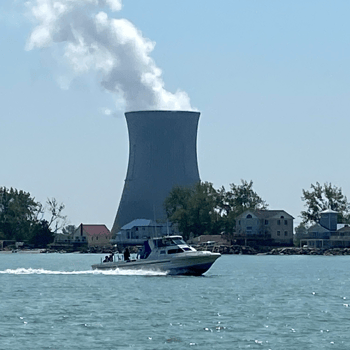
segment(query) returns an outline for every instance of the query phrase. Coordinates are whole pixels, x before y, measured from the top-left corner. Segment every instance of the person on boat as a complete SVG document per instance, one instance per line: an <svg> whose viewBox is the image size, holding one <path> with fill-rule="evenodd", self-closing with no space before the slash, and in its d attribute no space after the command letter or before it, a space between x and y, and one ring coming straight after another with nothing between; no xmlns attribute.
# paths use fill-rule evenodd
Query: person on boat
<svg viewBox="0 0 350 350"><path fill-rule="evenodd" d="M110 261L109 260L108 256L105 256L105 260L104 258L103 263Z"/></svg>
<svg viewBox="0 0 350 350"><path fill-rule="evenodd" d="M128 247L126 247L124 251L124 261L129 261L130 259L130 253Z"/></svg>
<svg viewBox="0 0 350 350"><path fill-rule="evenodd" d="M108 259L109 262L113 262L114 253L111 253Z"/></svg>

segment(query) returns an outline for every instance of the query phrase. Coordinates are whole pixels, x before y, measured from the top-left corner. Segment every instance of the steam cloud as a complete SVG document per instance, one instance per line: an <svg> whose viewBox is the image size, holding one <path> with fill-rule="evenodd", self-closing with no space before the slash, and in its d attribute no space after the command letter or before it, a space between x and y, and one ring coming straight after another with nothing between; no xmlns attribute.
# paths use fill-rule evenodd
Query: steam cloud
<svg viewBox="0 0 350 350"><path fill-rule="evenodd" d="M114 12L120 11L122 7L122 0L32 0L27 3L30 13L36 22L36 26L31 33L26 46L27 51L37 48L50 47L55 44L63 46L63 58L69 63L75 75L79 75L93 71L97 74L103 87L108 91L114 94L116 101L123 101L127 110L159 109L182 110L192 110L187 93L179 90L174 94L164 89L164 83L162 79L162 71L156 65L150 54L154 50L155 43L143 37L141 32L129 20L111 18L101 9L106 8Z"/></svg>

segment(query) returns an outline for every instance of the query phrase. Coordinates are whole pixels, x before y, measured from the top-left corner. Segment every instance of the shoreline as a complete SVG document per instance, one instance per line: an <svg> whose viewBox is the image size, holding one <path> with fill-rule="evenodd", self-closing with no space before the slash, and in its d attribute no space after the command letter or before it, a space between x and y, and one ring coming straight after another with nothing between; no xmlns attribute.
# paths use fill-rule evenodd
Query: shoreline
<svg viewBox="0 0 350 350"><path fill-rule="evenodd" d="M241 246L237 245L227 246L226 245L218 246L214 246L210 248L200 247L196 247L197 250L207 250L225 255L291 255L313 255L336 256L350 255L350 248L310 248L288 247L267 247L263 246L259 247ZM112 252L112 250L90 251L69 251L61 250L39 249L27 249L25 250L0 250L0 254L53 254L51 253L62 254L68 253L75 254L107 254ZM118 251L113 253L118 254Z"/></svg>

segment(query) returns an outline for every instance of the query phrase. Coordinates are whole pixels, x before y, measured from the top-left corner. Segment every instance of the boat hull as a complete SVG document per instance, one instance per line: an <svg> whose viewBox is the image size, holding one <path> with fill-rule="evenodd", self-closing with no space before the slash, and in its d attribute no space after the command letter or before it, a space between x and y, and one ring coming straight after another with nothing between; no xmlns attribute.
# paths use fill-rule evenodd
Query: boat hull
<svg viewBox="0 0 350 350"><path fill-rule="evenodd" d="M109 262L92 265L92 269L102 270L125 269L135 270L154 271L166 272L169 275L186 275L199 276L205 273L221 255L219 253L203 252L194 252L195 254L191 253L187 254L179 254L170 258L151 260L146 259L142 260L127 261Z"/></svg>

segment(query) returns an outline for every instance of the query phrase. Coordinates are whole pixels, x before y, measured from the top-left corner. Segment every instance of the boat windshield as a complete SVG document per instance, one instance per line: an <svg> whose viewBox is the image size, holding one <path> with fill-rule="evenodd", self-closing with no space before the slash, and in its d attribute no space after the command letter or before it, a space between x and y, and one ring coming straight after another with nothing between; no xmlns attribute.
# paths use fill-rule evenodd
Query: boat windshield
<svg viewBox="0 0 350 350"><path fill-rule="evenodd" d="M155 247L164 247L173 245L172 241L169 239L156 239L154 240L153 240Z"/></svg>
<svg viewBox="0 0 350 350"><path fill-rule="evenodd" d="M180 238L164 238L160 239L155 239L153 240L155 247L162 247L178 245L188 245Z"/></svg>
<svg viewBox="0 0 350 350"><path fill-rule="evenodd" d="M173 243L177 245L187 245L184 240L183 240L179 238L175 238L177 239L172 239Z"/></svg>

